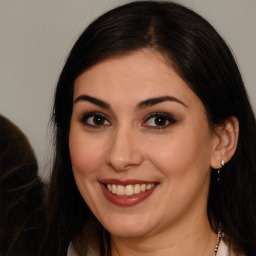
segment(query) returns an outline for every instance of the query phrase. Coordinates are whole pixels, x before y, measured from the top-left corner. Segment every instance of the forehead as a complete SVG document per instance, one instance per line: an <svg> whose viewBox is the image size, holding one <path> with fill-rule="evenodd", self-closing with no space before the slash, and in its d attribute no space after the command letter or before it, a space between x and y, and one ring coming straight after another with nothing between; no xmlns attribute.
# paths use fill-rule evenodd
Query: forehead
<svg viewBox="0 0 256 256"><path fill-rule="evenodd" d="M102 61L84 72L75 80L74 87L74 98L82 94L88 94L92 96L96 96L104 100L121 100L122 96L127 102L127 99L131 99L131 101L139 101L147 98L166 95L182 98L189 104L192 98L196 98L199 100L194 93L183 80L167 62L165 58L159 53L152 50L144 49L142 50L119 56Z"/></svg>

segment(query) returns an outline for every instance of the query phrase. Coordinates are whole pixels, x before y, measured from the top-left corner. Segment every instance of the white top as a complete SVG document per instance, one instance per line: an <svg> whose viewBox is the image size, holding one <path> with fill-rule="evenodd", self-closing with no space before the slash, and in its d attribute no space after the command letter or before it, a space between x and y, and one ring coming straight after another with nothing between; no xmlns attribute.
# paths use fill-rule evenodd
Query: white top
<svg viewBox="0 0 256 256"><path fill-rule="evenodd" d="M230 248L225 244L223 240L221 240L219 246L217 254L217 256L246 256L242 254L236 254L230 250ZM70 243L67 254L67 256L78 256L78 255L75 251L72 245L72 243ZM89 252L89 256L98 256L95 253L91 252Z"/></svg>
<svg viewBox="0 0 256 256"><path fill-rule="evenodd" d="M232 251L231 250L224 242L222 239L221 242L220 242L217 254L217 256L246 256L243 254L237 254Z"/></svg>
<svg viewBox="0 0 256 256"><path fill-rule="evenodd" d="M78 256L78 255L72 245L72 242L70 242L68 249L67 256ZM88 255L91 256L98 256L98 255L94 253L96 252L92 252L94 251L89 249Z"/></svg>

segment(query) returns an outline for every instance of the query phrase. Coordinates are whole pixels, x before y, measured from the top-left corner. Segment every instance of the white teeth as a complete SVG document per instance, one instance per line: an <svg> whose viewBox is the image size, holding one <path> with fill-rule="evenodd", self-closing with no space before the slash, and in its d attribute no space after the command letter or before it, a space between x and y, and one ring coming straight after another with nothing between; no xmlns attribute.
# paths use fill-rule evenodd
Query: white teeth
<svg viewBox="0 0 256 256"><path fill-rule="evenodd" d="M146 189L146 186L147 185L143 184L141 186L141 190L143 193Z"/></svg>
<svg viewBox="0 0 256 256"><path fill-rule="evenodd" d="M136 194L139 194L141 191L141 186L138 184L137 183L134 187L134 192L132 193Z"/></svg>
<svg viewBox="0 0 256 256"><path fill-rule="evenodd" d="M114 194L117 194L117 188L115 184L113 184L111 190L108 190ZM110 184L109 184L110 186L112 185Z"/></svg>
<svg viewBox="0 0 256 256"><path fill-rule="evenodd" d="M131 185L129 185L125 187L125 194L126 196L130 196L133 195L134 191L133 186Z"/></svg>
<svg viewBox="0 0 256 256"><path fill-rule="evenodd" d="M151 185L152 184L147 184L146 186L146 190L148 190L152 188Z"/></svg>
<svg viewBox="0 0 256 256"><path fill-rule="evenodd" d="M107 187L110 192L112 191L112 188L111 184L107 184Z"/></svg>
<svg viewBox="0 0 256 256"><path fill-rule="evenodd" d="M155 185L155 183L151 183L149 184L143 184L127 185L127 186L112 184L107 184L107 189L111 192L116 195L123 196L130 196L138 194L147 190L148 190L152 189Z"/></svg>
<svg viewBox="0 0 256 256"><path fill-rule="evenodd" d="M116 189L117 195L122 196L124 195L124 190L125 190L124 186L120 185L117 185L117 191Z"/></svg>

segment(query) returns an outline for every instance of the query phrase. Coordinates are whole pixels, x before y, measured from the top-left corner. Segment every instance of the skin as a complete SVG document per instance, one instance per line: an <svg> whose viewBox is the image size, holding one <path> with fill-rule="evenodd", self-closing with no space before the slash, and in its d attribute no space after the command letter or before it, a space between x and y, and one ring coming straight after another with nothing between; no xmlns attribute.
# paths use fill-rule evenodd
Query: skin
<svg viewBox="0 0 256 256"><path fill-rule="evenodd" d="M216 234L211 230L207 215L207 199L209 186L211 167L216 168L220 167L220 162L225 155L223 144L230 144L228 132L224 128L220 128L220 133L212 133L209 127L204 106L197 96L167 63L162 55L152 50L142 49L142 50L106 60L97 64L82 74L75 80L74 89L74 103L70 129L69 144L74 176L78 188L85 201L100 222L111 234L112 255L188 255L212 255L216 241ZM108 201L104 195L99 182L104 179L135 180L157 182L158 186L147 199L133 206L127 207L118 206ZM174 98L149 106L140 106L141 102L152 98L166 96ZM160 126L156 126L156 119L153 115L157 112L170 114L174 120L169 121L163 118ZM101 113L100 125L96 125L92 116L88 117L91 112ZM105 102L108 106L102 106L81 95L86 95Z"/></svg>

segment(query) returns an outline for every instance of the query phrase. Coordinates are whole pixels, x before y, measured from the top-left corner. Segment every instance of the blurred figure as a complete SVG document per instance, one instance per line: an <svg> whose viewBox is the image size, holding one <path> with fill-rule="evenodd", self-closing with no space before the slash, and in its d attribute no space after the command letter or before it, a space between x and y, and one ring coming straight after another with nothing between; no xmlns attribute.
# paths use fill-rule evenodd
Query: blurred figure
<svg viewBox="0 0 256 256"><path fill-rule="evenodd" d="M35 157L34 152L28 140L18 127L4 117L0 115L0 255L6 255L10 256L19 255L37 255L38 245L40 239L41 231L39 225L42 219L43 199L43 184L37 173L38 169L37 161Z"/></svg>

